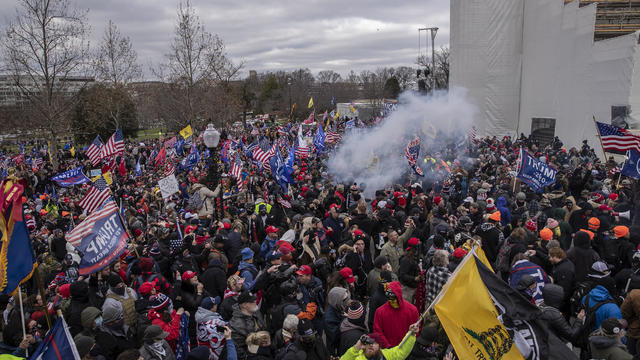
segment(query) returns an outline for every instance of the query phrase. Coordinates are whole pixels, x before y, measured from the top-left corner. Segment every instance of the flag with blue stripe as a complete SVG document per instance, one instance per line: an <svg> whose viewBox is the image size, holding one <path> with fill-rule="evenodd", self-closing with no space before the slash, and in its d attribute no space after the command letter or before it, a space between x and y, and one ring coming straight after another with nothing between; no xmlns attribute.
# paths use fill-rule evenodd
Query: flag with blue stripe
<svg viewBox="0 0 640 360"><path fill-rule="evenodd" d="M46 335L43 340L30 358L32 360L63 360L70 359L79 360L81 359L67 325L63 318L60 317Z"/></svg>

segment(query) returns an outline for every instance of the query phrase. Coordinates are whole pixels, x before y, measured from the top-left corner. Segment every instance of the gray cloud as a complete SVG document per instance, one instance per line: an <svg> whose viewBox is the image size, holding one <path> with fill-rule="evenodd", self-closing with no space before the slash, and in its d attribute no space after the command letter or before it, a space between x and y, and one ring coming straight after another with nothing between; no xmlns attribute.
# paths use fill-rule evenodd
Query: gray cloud
<svg viewBox="0 0 640 360"><path fill-rule="evenodd" d="M290 70L306 66L315 73L321 70L332 69L345 75L351 69L358 71L383 66L413 66L418 53L418 27L436 26L440 28L436 41L436 47L449 44L449 0L414 0L398 1L364 0L342 1L335 0L277 1L191 0L207 30L220 36L225 42L228 54L236 61L246 61L245 70ZM89 9L89 20L92 30L91 41L94 45L98 43L108 18L112 20L120 27L122 33L130 36L143 66L162 62L167 51L175 24L177 0L77 0L80 6ZM17 4L17 0L0 0L0 8L5 9L0 25L4 25ZM422 44L424 50L425 40L423 35Z"/></svg>

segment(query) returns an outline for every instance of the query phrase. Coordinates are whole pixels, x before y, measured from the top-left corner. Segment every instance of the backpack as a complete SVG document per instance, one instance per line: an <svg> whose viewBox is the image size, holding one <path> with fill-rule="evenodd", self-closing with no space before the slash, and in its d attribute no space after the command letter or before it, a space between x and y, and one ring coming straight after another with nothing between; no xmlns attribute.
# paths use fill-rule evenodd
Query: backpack
<svg viewBox="0 0 640 360"><path fill-rule="evenodd" d="M581 300L590 292L593 287L591 282L587 281L584 281L576 284L575 289L569 301L571 311L572 315L579 311L582 306Z"/></svg>
<svg viewBox="0 0 640 360"><path fill-rule="evenodd" d="M596 313L598 309L604 305L611 303L615 304L615 301L611 299L596 303L592 308L588 307L590 294L587 294L584 301L586 314L583 325L576 337L575 345L579 347L584 350L589 351L589 337L594 330L596 330Z"/></svg>
<svg viewBox="0 0 640 360"><path fill-rule="evenodd" d="M510 270L510 265L509 260L511 248L515 245L511 243L506 239L500 248L496 257L495 266L496 272L508 273Z"/></svg>
<svg viewBox="0 0 640 360"><path fill-rule="evenodd" d="M190 210L197 210L202 206L204 202L200 195L199 191L195 191L193 195L191 195L189 199L187 204L187 208Z"/></svg>

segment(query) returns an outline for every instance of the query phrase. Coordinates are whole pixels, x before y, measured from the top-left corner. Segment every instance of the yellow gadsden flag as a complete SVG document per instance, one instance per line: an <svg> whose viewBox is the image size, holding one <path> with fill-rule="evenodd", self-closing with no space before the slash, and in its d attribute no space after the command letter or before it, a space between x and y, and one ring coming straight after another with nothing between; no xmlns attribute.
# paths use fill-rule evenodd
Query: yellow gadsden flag
<svg viewBox="0 0 640 360"><path fill-rule="evenodd" d="M312 108L314 105L313 98L311 97L308 104L308 108Z"/></svg>
<svg viewBox="0 0 640 360"><path fill-rule="evenodd" d="M471 251L454 272L436 300L434 309L446 332L459 359L500 359L504 360L513 359L524 359L507 329L498 319L499 315L479 272L476 261L481 261L485 264L486 258L480 248L474 250L479 259Z"/></svg>
<svg viewBox="0 0 640 360"><path fill-rule="evenodd" d="M185 139L186 139L192 136L193 134L192 129L190 124L180 131L180 135Z"/></svg>
<svg viewBox="0 0 640 360"><path fill-rule="evenodd" d="M102 177L104 179L108 186L110 186L111 185L113 181L112 179L111 172L107 172L100 175L91 178L92 183L94 183L99 179Z"/></svg>

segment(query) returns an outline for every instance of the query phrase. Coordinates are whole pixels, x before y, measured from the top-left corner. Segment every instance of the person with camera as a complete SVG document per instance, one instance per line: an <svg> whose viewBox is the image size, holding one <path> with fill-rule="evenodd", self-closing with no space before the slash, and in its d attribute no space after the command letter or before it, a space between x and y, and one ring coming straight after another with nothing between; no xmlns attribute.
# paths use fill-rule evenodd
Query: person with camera
<svg viewBox="0 0 640 360"><path fill-rule="evenodd" d="M416 334L420 331L418 323L411 325L405 336L406 340L398 345L390 348L386 348L386 341L383 336L377 333L372 333L368 335L363 335L353 347L349 348L345 354L340 357L341 360L361 360L388 359L403 360L407 358L411 352L416 341Z"/></svg>
<svg viewBox="0 0 640 360"><path fill-rule="evenodd" d="M198 346L206 346L210 352L210 359L217 360L221 354L225 344L225 327L228 325L217 311L221 301L219 296L214 297L205 297L200 304L195 314L195 321L197 325L197 340Z"/></svg>

